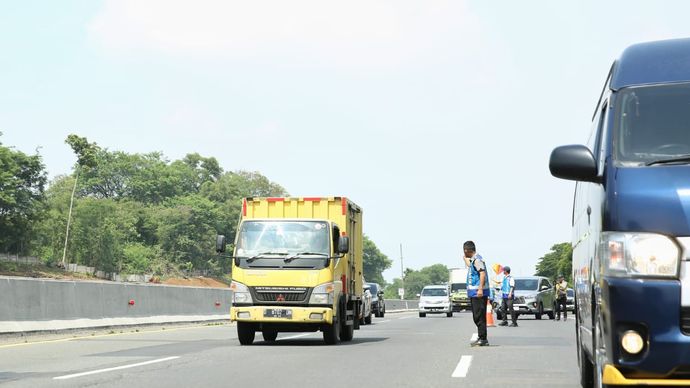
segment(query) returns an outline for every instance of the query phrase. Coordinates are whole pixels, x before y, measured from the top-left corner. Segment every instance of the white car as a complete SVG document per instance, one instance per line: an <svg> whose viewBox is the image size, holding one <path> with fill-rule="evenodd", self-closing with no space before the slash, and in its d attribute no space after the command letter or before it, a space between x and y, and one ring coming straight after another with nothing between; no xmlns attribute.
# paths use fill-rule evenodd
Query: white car
<svg viewBox="0 0 690 388"><path fill-rule="evenodd" d="M428 314L440 314L445 313L449 317L453 316L452 306L449 293L448 286L446 285L430 285L424 287L420 295L419 306L419 317L424 317Z"/></svg>

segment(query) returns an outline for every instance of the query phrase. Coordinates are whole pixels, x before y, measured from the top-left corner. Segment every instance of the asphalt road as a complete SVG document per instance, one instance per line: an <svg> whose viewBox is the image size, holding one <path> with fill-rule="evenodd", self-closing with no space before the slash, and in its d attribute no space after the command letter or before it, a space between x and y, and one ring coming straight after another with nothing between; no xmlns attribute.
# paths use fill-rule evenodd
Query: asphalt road
<svg viewBox="0 0 690 388"><path fill-rule="evenodd" d="M489 347L472 348L468 344L476 331L470 313L462 312L449 319L443 315L419 318L416 313L387 314L385 318L374 318L373 323L355 332L354 341L333 346L323 345L321 333L284 333L272 344L263 342L259 333L253 346L239 346L234 325L180 327L80 337L0 346L0 386L4 387L231 387L368 387L504 387L508 386L543 387L579 387L574 338L574 320L562 321L520 319L518 328L489 327Z"/></svg>

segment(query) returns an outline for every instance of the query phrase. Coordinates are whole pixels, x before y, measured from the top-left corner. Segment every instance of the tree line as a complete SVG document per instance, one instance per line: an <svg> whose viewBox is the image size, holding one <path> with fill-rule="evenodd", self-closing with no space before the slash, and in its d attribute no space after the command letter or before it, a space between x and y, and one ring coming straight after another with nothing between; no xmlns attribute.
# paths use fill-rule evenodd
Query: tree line
<svg viewBox="0 0 690 388"><path fill-rule="evenodd" d="M179 160L170 161L160 152L134 154L102 148L82 137L70 135L66 140L78 159L71 174L57 176L49 182L40 154L29 155L0 143L0 252L40 257L47 265L60 265L64 254L67 262L94 267L101 271L131 274L151 273L162 275L181 271L204 270L219 274L229 272L229 262L215 255L215 234L223 233L233 240L241 209L241 199L246 197L290 195L283 187L257 172L243 171L225 171L215 158L192 153ZM371 240L365 237L365 277L383 283L381 272L392 265ZM70 220L69 237L64 251L68 219Z"/></svg>

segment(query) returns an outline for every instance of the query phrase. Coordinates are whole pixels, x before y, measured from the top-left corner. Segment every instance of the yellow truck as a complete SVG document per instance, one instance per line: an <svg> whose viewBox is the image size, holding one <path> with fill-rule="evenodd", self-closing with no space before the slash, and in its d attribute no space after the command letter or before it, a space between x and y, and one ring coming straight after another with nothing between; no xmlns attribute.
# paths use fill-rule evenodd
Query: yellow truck
<svg viewBox="0 0 690 388"><path fill-rule="evenodd" d="M239 342L243 345L252 345L257 331L261 331L264 341L274 342L279 332L297 332L322 331L324 341L328 344L352 340L355 329L359 329L359 320L363 291L363 254L362 209L345 197L319 197L285 198L243 198L241 216L235 238L232 256L232 302L230 312L231 321L236 322ZM226 238L220 234L216 240L216 250L221 253L226 251Z"/></svg>

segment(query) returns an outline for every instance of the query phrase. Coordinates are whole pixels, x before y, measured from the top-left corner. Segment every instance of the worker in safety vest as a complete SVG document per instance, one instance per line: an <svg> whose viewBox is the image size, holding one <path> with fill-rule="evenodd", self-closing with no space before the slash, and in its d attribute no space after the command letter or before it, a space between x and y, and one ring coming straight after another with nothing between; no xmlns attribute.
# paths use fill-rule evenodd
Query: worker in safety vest
<svg viewBox="0 0 690 388"><path fill-rule="evenodd" d="M502 293L502 300L503 320L498 326L508 326L508 313L510 313L512 322L509 327L517 327L517 315L513 308L515 281L511 274L511 270L509 266L503 267L504 275L501 289Z"/></svg>
<svg viewBox="0 0 690 388"><path fill-rule="evenodd" d="M471 343L471 346L488 346L489 344L487 337L487 321L486 316L487 306L487 302L490 292L490 287L486 269L486 265L481 256L476 253L476 247L473 241L466 241L463 245L464 260L466 265L469 269L467 277L467 293L470 298L474 322L478 330L478 336L477 340Z"/></svg>

